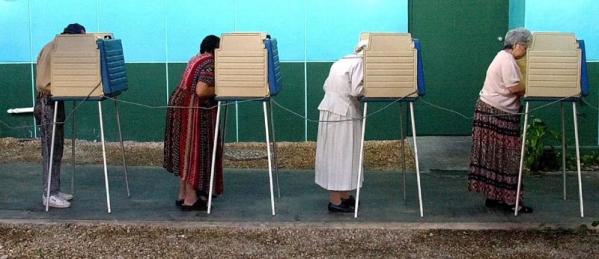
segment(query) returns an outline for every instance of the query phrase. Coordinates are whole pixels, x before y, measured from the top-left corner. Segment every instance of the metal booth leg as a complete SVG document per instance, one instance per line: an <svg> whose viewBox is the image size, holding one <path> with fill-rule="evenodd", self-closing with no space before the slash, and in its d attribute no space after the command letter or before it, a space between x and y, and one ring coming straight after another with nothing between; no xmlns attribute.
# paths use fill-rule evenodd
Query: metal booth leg
<svg viewBox="0 0 599 259"><path fill-rule="evenodd" d="M128 169L125 154L125 150L123 140L121 127L120 120L120 113L117 98L116 100L116 96L114 102L115 107L116 115L117 126L118 130L122 156L122 159L125 172L124 172L127 195L129 198L130 196L130 191L128 177Z"/></svg>
<svg viewBox="0 0 599 259"><path fill-rule="evenodd" d="M110 197L109 186L108 176L107 165L106 150L105 143L104 130L103 121L102 108L101 101L98 101L98 109L99 115L100 129L102 146L103 162L104 169L105 183L107 206L108 213L111 213Z"/></svg>
<svg viewBox="0 0 599 259"><path fill-rule="evenodd" d="M567 200L566 171L566 138L565 133L566 135L565 126L565 115L564 106L563 102L560 102L561 108L560 106L561 112L561 128L562 140L561 138L562 144L562 162L563 182L563 200Z"/></svg>
<svg viewBox="0 0 599 259"><path fill-rule="evenodd" d="M358 176L357 180L356 199L355 205L354 218L358 218L358 212L360 196L361 182L363 167L364 146L364 142L367 113L367 102L364 102L364 108L362 120L362 130L361 137L360 152L359 157Z"/></svg>
<svg viewBox="0 0 599 259"><path fill-rule="evenodd" d="M583 198L582 189L581 170L579 144L578 130L577 121L577 115L576 102L572 102L573 117L574 129L575 136L576 156L577 163L578 185L579 189L580 211L580 215L582 219L584 216Z"/></svg>
<svg viewBox="0 0 599 259"><path fill-rule="evenodd" d="M272 165L271 152L270 143L269 130L269 126L267 108L267 102L263 100L263 107L264 115L266 142L267 148L267 152L269 171L269 180L270 190L271 202L272 214L274 217L275 213L274 194L273 186Z"/></svg>
<svg viewBox="0 0 599 259"><path fill-rule="evenodd" d="M72 154L72 169L73 167L71 178L71 193L74 194L74 184L75 180L76 164L75 148L76 142L76 117L75 119L76 114L76 110L77 104L76 106L76 101L73 101L72 122L72 127L71 140L72 150L71 148Z"/></svg>
<svg viewBox="0 0 599 259"><path fill-rule="evenodd" d="M220 132L222 132L222 134L220 134L220 142L218 143L224 151L225 146L225 139L227 135L227 131L228 111L228 104L230 104L226 101L224 101L223 106L223 112L222 110L223 115L221 115L222 121L220 125ZM220 159L224 161L224 152L223 153L223 157Z"/></svg>
<svg viewBox="0 0 599 259"><path fill-rule="evenodd" d="M210 181L208 199L207 210L207 214L210 214L211 212L212 197L214 180L215 166L217 149L218 137L220 122L221 101L218 101L217 108L216 122L215 129L214 141L211 165L211 168Z"/></svg>
<svg viewBox="0 0 599 259"><path fill-rule="evenodd" d="M224 102L223 107L223 121L221 125L220 126L222 129L221 139L220 144L224 150L225 141L227 134L227 125L229 113L228 112L228 107L229 103L228 102ZM223 160L225 159L223 158L222 158Z"/></svg>
<svg viewBox="0 0 599 259"><path fill-rule="evenodd" d="M46 209L45 207L46 213L49 209L50 191L51 180L52 176L53 158L54 152L55 136L56 124L58 108L58 101L54 101L54 112L53 116L52 133L52 137L50 149L49 167L48 170L47 188L46 197Z"/></svg>
<svg viewBox="0 0 599 259"><path fill-rule="evenodd" d="M410 112L411 118L412 132L414 145L415 161L416 172L418 189L419 204L420 212L420 217L423 217L423 207L421 189L420 173L419 166L417 143L416 138L417 138L414 115L414 111L413 102L410 102Z"/></svg>
<svg viewBox="0 0 599 259"><path fill-rule="evenodd" d="M280 195L279 176L278 163L277 152L277 148L275 131L274 120L272 105L272 104L269 98L268 107L269 111L270 109L270 122L272 137L272 143L274 167L275 179L275 183L277 190L277 195L278 199L280 199Z"/></svg>
<svg viewBox="0 0 599 259"><path fill-rule="evenodd" d="M402 158L402 167L403 183L402 181L403 189L403 197L404 205L407 205L407 201L406 178L407 173L406 158L405 141L407 137L407 123L405 126L402 120L401 109L402 108L401 103L399 103L400 107L399 115L400 125L401 146ZM409 116L407 106L406 108L406 121Z"/></svg>
<svg viewBox="0 0 599 259"><path fill-rule="evenodd" d="M518 180L517 189L517 193L516 197L514 214L516 216L518 215L519 201L521 187L523 168L523 164L525 153L526 137L528 121L529 103L530 102L525 102L525 116L523 133L522 138L521 149L521 153L519 169Z"/></svg>

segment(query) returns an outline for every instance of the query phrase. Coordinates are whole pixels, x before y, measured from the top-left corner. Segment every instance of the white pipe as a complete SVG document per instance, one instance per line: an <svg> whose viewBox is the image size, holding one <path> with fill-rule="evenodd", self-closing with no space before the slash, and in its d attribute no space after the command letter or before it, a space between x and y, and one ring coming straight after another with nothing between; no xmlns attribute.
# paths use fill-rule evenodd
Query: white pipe
<svg viewBox="0 0 599 259"><path fill-rule="evenodd" d="M423 217L423 206L421 190L420 172L419 167L418 151L417 146L416 135L416 131L414 115L414 111L413 102L410 102L410 111L412 130L414 148L415 160L416 174L417 178L418 192L419 201L420 213L420 217Z"/></svg>
<svg viewBox="0 0 599 259"><path fill-rule="evenodd" d="M274 192L273 187L272 165L271 152L269 126L267 108L267 102L263 101L264 120L265 126L266 141L267 149L268 164L269 176L270 193L271 201L272 215L275 216Z"/></svg>
<svg viewBox="0 0 599 259"><path fill-rule="evenodd" d="M522 140L521 147L521 153L518 178L517 193L515 203L514 211L514 215L517 216L518 215L519 201L520 194L521 188L522 175L523 171L523 166L525 153L526 137L528 121L529 109L529 103L528 100L525 104L525 118L523 126L524 127L521 142Z"/></svg>
<svg viewBox="0 0 599 259"><path fill-rule="evenodd" d="M33 113L34 109L34 107L29 107L25 108L15 108L9 109L8 108L7 113L12 114L31 113Z"/></svg>
<svg viewBox="0 0 599 259"><path fill-rule="evenodd" d="M102 146L103 164L103 165L105 180L106 199L107 203L107 211L110 215L111 211L110 194L109 187L109 183L107 165L107 160L106 149L104 133L103 118L101 101L98 101L98 112L99 114L100 132Z"/></svg>
<svg viewBox="0 0 599 259"><path fill-rule="evenodd" d="M215 168L217 150L218 142L218 136L220 125L220 119L221 101L218 101L217 106L216 123L215 128L215 132L213 146L213 150L211 162L211 170L209 188L208 192L207 214L211 214L212 197L214 180ZM223 153L224 151L224 144L223 146Z"/></svg>
<svg viewBox="0 0 599 259"><path fill-rule="evenodd" d="M574 129L575 136L576 154L577 165L578 183L579 190L580 210L580 217L584 219L584 213L583 198L582 189L581 168L580 157L579 138L578 134L577 115L576 102L572 102L573 117Z"/></svg>
<svg viewBox="0 0 599 259"><path fill-rule="evenodd" d="M360 193L362 174L363 170L364 150L364 143L365 133L367 113L367 106L368 102L364 102L364 107L362 121L362 126L360 150L359 158L358 175L357 181L356 196L356 200L354 208L354 218L358 218L358 210L360 198Z"/></svg>

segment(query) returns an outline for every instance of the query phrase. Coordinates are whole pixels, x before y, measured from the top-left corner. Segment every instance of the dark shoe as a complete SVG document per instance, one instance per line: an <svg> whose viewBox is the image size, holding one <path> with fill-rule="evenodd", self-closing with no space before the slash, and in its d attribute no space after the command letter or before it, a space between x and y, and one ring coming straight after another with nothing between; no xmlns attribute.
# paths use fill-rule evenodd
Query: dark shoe
<svg viewBox="0 0 599 259"><path fill-rule="evenodd" d="M188 205L182 204L180 208L181 208L182 211L190 211L205 210L207 209L207 205L206 202L200 199L199 199L192 205Z"/></svg>
<svg viewBox="0 0 599 259"><path fill-rule="evenodd" d="M529 207L522 205L523 206L519 206L518 213L532 213L533 211L534 210L530 207ZM511 209L512 212L516 211L515 210L514 206L512 206Z"/></svg>
<svg viewBox="0 0 599 259"><path fill-rule="evenodd" d="M183 199L179 200L176 200L175 203L176 207L181 207L183 205L184 201Z"/></svg>
<svg viewBox="0 0 599 259"><path fill-rule="evenodd" d="M500 204L497 200L487 199L486 198L485 205L488 208L495 208L499 206L500 206Z"/></svg>
<svg viewBox="0 0 599 259"><path fill-rule="evenodd" d="M328 210L331 212L351 213L355 210L353 209L346 204L342 202L338 205L333 204L329 202L328 206Z"/></svg>
<svg viewBox="0 0 599 259"><path fill-rule="evenodd" d="M353 209L354 207L355 209L355 205L356 201L355 198L351 195L346 199L341 198L343 199L341 199L342 203L344 203Z"/></svg>
<svg viewBox="0 0 599 259"><path fill-rule="evenodd" d="M519 205L518 213L532 213L533 211L534 210L530 207L526 207L528 206L521 205L520 207ZM511 213L515 212L515 205L512 205L502 204L501 207L503 210Z"/></svg>
<svg viewBox="0 0 599 259"><path fill-rule="evenodd" d="M206 192L202 191L197 191L196 194L197 192L197 197L202 199L206 201L208 200L208 195L210 195ZM212 197L212 199L214 199L218 197L216 194L213 194Z"/></svg>

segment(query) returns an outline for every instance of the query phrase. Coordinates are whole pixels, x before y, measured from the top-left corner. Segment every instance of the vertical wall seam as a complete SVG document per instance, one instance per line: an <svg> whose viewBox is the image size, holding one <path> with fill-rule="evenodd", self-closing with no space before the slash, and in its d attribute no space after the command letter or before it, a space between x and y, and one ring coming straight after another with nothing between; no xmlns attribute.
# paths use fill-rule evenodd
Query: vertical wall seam
<svg viewBox="0 0 599 259"><path fill-rule="evenodd" d="M522 26L523 27L527 28L526 27L526 0L521 0L524 1L523 7L522 22L523 23Z"/></svg>
<svg viewBox="0 0 599 259"><path fill-rule="evenodd" d="M304 121L304 141L308 141L308 120L307 122L308 114L308 96L307 98L308 92L308 86L307 77L308 79L307 70L307 4L306 0L304 0L304 117L306 118Z"/></svg>
<svg viewBox="0 0 599 259"><path fill-rule="evenodd" d="M165 71L166 95L166 103L168 106L169 96L169 92L170 88L169 81L169 62L168 41L168 12L167 0L163 0L163 6L164 6L163 10L167 10L167 11L164 12L164 20L165 44L164 42L165 50Z"/></svg>
<svg viewBox="0 0 599 259"><path fill-rule="evenodd" d="M96 3L96 31L99 32L100 32L100 4L101 0L97 0Z"/></svg>
<svg viewBox="0 0 599 259"><path fill-rule="evenodd" d="M34 64L36 61L35 59L34 61L33 48L32 22L31 15L31 0L28 0L28 14L29 43L30 73L32 100L32 106L35 106L35 83L34 68ZM37 128L35 118L36 117L32 116L33 124L33 137L37 138Z"/></svg>
<svg viewBox="0 0 599 259"><path fill-rule="evenodd" d="M235 123L236 131L235 129L236 135L236 141L234 142L239 142L239 112L238 101L235 101ZM234 3L234 25L233 23L234 28L234 32L237 32L238 14L238 0L235 0Z"/></svg>

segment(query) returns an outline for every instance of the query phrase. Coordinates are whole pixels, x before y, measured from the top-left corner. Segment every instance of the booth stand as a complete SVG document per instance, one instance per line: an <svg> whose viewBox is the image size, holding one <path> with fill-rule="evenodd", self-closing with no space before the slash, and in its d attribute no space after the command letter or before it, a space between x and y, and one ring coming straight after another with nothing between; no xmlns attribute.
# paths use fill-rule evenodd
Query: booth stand
<svg viewBox="0 0 599 259"><path fill-rule="evenodd" d="M271 214L275 216L275 209L273 179L273 170L275 174L278 198L280 195L278 180L277 152L271 101L271 97L276 95L282 87L277 45L277 41L265 33L253 32L242 32L238 33L225 33L221 34L220 48L215 50L215 92L218 103L215 135L213 143L218 143L222 105L225 105L225 115L227 102L247 100L262 102L267 150L269 181L269 186L271 202ZM215 144L213 149L207 210L208 215L211 211L217 144ZM226 130L226 114L223 126Z"/></svg>
<svg viewBox="0 0 599 259"><path fill-rule="evenodd" d="M409 107L409 113L414 146L416 176L417 180L420 217L423 217L423 210L416 130L414 115L414 103L418 97L425 95L424 74L419 41L411 37L410 33L387 33L370 32L361 34L360 40L368 40L368 46L364 51L364 83L365 95L359 100L364 103L362 122L362 131L358 175L358 186L356 192L356 201L354 215L357 219L360 199L361 180L363 172L364 148L364 139L368 106L368 102L399 102L401 111L401 103L407 103ZM402 147L403 152L404 128L400 116ZM403 174L404 196L405 202L405 164Z"/></svg>
<svg viewBox="0 0 599 259"><path fill-rule="evenodd" d="M519 64L526 90L526 94L523 99L525 104L525 116L522 137L522 143L515 208L519 208L519 199L521 190L523 166L525 151L529 112L529 103L533 101L559 102L561 106L562 157L563 185L563 199L566 200L566 154L565 121L564 103L572 103L573 120L579 193L580 217L584 217L579 139L576 103L583 97L588 95L589 87L587 73L584 41L576 39L574 33L552 32L535 32L533 36L532 42L528 49L525 60ZM514 210L514 215L518 216L518 209Z"/></svg>
<svg viewBox="0 0 599 259"><path fill-rule="evenodd" d="M573 124L575 141L576 159L580 208L580 212L581 218L584 217L584 212L582 186L579 140L578 132L577 115L576 103L579 101L579 98L555 99L547 98L524 98L525 106L524 113L525 111L524 127L522 135L522 144L520 161L518 178L517 197L520 196L522 182L523 164L525 154L526 138L529 113L529 103L534 101L541 102L554 102L559 101L561 113L562 155L563 195L563 199L566 200L566 145L565 118L564 103L572 103ZM519 199L516 199L516 209L519 205ZM515 211L514 215L518 216L518 210Z"/></svg>

